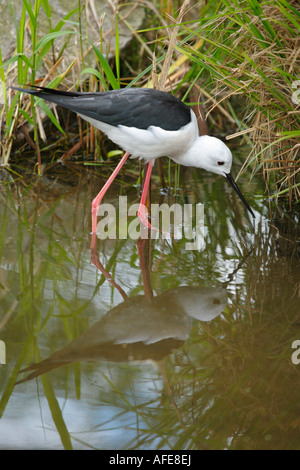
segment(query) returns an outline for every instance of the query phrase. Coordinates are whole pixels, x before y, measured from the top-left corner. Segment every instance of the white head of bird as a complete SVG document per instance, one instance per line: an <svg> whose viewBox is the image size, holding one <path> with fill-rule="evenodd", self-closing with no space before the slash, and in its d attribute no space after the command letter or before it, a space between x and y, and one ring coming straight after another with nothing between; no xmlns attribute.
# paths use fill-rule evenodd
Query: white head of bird
<svg viewBox="0 0 300 470"><path fill-rule="evenodd" d="M197 138L192 145L186 152L184 155L178 158L178 163L185 166L190 166L203 169L210 172L225 176L230 173L232 162L232 155L230 149L219 139L215 137L205 135ZM176 162L176 157L170 157Z"/></svg>
<svg viewBox="0 0 300 470"><path fill-rule="evenodd" d="M245 199L230 172L232 164L232 155L230 150L220 139L206 135L198 137L187 151L182 156L177 159L173 157L172 158L175 162L185 166L191 166L203 169L210 172L226 177L228 181L238 195L245 206L255 219L254 213Z"/></svg>

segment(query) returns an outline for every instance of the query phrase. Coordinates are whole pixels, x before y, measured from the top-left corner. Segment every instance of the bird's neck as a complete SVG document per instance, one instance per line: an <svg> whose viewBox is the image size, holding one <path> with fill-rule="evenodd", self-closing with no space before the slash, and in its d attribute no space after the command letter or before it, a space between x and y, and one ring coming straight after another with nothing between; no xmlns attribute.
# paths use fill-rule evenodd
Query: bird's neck
<svg viewBox="0 0 300 470"><path fill-rule="evenodd" d="M189 148L185 152L178 156L171 157L171 159L180 164L184 166L188 166L200 168L205 169L203 170L211 171L209 157L209 153L206 144L206 136L199 136Z"/></svg>

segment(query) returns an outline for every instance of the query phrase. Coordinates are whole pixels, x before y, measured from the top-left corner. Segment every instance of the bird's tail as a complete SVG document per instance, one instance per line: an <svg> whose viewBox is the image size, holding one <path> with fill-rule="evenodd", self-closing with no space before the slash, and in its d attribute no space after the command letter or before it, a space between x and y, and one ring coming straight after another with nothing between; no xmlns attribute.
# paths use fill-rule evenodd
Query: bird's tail
<svg viewBox="0 0 300 470"><path fill-rule="evenodd" d="M28 89L12 86L11 88L15 90L33 95L39 97L46 99L46 95L49 96L62 96L75 97L79 96L83 94L82 92L76 92L70 91L60 90L44 87L32 85L30 85L32 89Z"/></svg>
<svg viewBox="0 0 300 470"><path fill-rule="evenodd" d="M79 92L67 91L31 85L31 89L16 87L12 86L11 88L18 91L29 94L34 96L54 103L69 109L73 111L77 111L77 109L74 109L74 99L84 94L85 93Z"/></svg>

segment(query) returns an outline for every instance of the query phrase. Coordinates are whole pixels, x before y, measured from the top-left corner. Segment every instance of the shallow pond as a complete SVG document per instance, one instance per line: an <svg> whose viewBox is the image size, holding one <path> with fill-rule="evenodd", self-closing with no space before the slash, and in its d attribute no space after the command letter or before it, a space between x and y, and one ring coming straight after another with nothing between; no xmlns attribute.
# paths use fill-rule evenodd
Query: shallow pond
<svg viewBox="0 0 300 470"><path fill-rule="evenodd" d="M177 224L177 237L164 237L159 231L155 238L140 240L120 235L95 242L91 251L91 202L104 180L71 167L65 177L63 171L27 181L25 177L13 184L1 184L0 231L0 363L0 449L285 449L299 449L300 410L299 405L300 366L298 355L300 296L299 257L295 240L296 219L282 225L268 219L268 205L252 195L263 193L258 182L251 182L251 194L246 179L240 178L239 185L256 214L254 223L224 178L191 169L182 169L180 176L181 191L160 194L159 184L153 184L152 202L174 204L195 208L196 203L203 202L201 220L191 219L192 231L179 234L187 222ZM119 216L120 195L127 198L128 206L138 202L139 189L115 182L103 202L114 205ZM197 233L196 223L201 226L197 246L185 235ZM118 228L125 233L134 219L129 216Z"/></svg>

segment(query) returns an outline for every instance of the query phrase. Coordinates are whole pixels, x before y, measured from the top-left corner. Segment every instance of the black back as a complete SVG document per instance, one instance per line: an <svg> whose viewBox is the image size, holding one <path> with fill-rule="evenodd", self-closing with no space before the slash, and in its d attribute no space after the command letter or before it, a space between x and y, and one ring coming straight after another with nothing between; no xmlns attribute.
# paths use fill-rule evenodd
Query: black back
<svg viewBox="0 0 300 470"><path fill-rule="evenodd" d="M175 131L189 123L191 119L190 108L171 94L153 89L129 88L96 93L74 92L70 92L35 86L33 90L16 88L17 90L22 91L55 103L82 115L115 126L122 125L130 127L137 127L141 129L147 129L151 126L156 126L168 131Z"/></svg>

